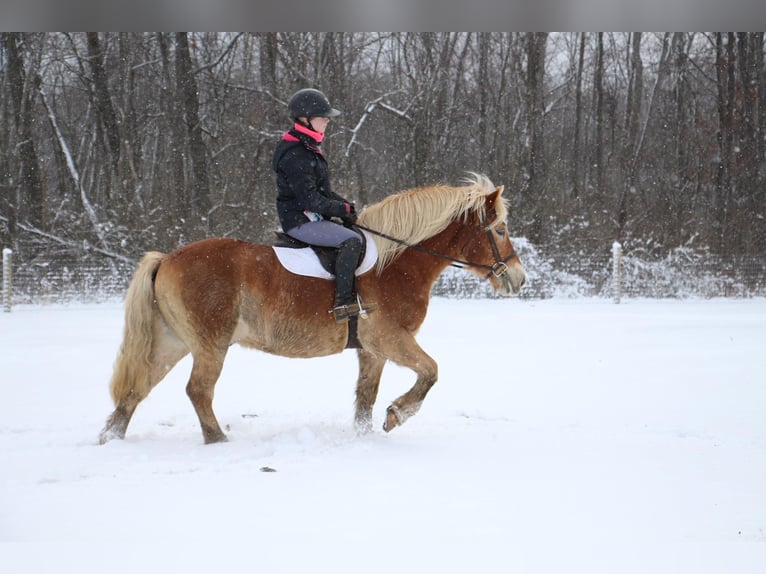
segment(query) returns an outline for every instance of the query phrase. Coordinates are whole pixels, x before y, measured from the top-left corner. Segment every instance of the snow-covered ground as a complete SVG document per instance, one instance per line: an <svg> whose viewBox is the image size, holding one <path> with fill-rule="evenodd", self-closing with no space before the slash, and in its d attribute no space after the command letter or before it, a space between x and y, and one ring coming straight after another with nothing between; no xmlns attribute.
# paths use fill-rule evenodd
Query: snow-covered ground
<svg viewBox="0 0 766 574"><path fill-rule="evenodd" d="M324 359L291 360L233 346L217 388L215 408L231 442L206 447L184 387L191 363L184 360L139 408L124 440L97 447L97 435L111 409L107 386L122 330L122 304L18 307L0 317L0 569L3 573L382 572L654 573L766 573L766 300L661 301L629 300L619 306L603 300L434 300L418 340L440 365L440 377L419 414L388 435L381 430L385 407L415 381L411 372L390 364L384 372L373 434L357 437L351 424L357 359L352 351Z"/></svg>

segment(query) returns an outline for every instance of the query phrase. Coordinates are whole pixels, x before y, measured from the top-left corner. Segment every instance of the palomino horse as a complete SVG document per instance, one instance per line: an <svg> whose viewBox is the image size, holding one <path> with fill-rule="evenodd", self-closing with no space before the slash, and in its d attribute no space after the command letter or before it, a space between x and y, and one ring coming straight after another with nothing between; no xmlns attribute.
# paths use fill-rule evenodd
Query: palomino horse
<svg viewBox="0 0 766 574"><path fill-rule="evenodd" d="M198 416L206 444L227 440L212 409L214 390L229 346L234 343L288 357L316 357L343 352L349 339L349 323L337 323L329 313L334 297L334 281L293 274L282 268L272 247L227 238L212 238L191 243L168 254L148 251L137 269L126 294L124 338L116 360L110 388L115 407L100 435L100 443L123 437L136 407L182 357L192 353L193 364L186 390ZM409 190L390 196L360 212L359 225L379 233L374 239L380 256L375 268L358 277L358 291L366 302L377 304L377 309L357 324L359 371L356 389L355 424L360 433L372 430L372 413L384 365L388 359L417 373L415 385L388 406L383 429L388 432L415 414L437 378L437 363L417 344L415 336L425 317L433 284L448 265L458 263L490 281L497 293L517 295L525 281L525 272L513 248L506 225L507 206L502 197L502 187L496 187L484 176L473 174L463 187L434 186Z"/></svg>

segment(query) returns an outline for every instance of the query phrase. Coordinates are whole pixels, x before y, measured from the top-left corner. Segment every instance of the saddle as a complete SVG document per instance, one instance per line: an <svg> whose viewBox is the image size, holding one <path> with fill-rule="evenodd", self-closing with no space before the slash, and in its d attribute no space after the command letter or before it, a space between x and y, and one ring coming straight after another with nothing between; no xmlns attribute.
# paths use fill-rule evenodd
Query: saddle
<svg viewBox="0 0 766 574"><path fill-rule="evenodd" d="M278 247L296 249L311 248L316 254L322 267L330 274L334 276L335 272L335 265L337 254L337 248L331 247L320 246L309 244L294 238L281 231L275 231L276 239L274 243L274 247ZM356 266L358 267L364 259L367 248L367 238L359 229L355 229L362 239L362 246Z"/></svg>
<svg viewBox="0 0 766 574"><path fill-rule="evenodd" d="M273 246L276 248L299 249L311 248L316 254L321 266L331 276L335 276L335 265L338 249L333 247L325 247L308 244L292 237L281 231L275 231L276 239ZM364 313L350 317L348 321L349 331L346 347L348 349L357 349L362 347L358 337L358 317L366 318L368 312L378 308L376 304L363 306ZM362 246L356 266L358 269L363 263L368 250L367 235L356 228L355 229L362 239ZM378 257L373 245L370 254L373 261ZM358 292L354 283L354 294L358 299Z"/></svg>

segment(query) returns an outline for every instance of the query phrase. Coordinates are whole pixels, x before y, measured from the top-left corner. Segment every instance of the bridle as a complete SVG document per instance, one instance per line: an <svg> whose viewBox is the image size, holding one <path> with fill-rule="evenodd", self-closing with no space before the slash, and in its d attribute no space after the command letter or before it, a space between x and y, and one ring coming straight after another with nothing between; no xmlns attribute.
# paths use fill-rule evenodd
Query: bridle
<svg viewBox="0 0 766 574"><path fill-rule="evenodd" d="M484 278L486 279L493 275L497 278L500 279L507 275L509 270L507 264L507 262L517 256L515 249L506 257L502 258L491 227L487 222L488 217L484 216L481 223L487 235L488 241L493 253L495 259L495 263L491 265L473 262L456 258L424 248L419 245L413 244L359 224L355 224L356 227L388 240L426 254L449 261L451 266L459 268L471 267L488 271ZM478 229L476 229L472 235L466 240L466 244L471 240Z"/></svg>

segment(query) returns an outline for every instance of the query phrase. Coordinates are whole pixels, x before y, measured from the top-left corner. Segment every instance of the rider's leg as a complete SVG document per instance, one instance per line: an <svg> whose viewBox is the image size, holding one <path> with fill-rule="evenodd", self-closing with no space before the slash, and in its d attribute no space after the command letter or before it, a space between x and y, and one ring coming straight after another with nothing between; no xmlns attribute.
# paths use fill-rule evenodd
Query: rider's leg
<svg viewBox="0 0 766 574"><path fill-rule="evenodd" d="M338 247L345 241L352 238L360 239L360 236L353 230L328 220L314 222L309 222L293 228L285 232L290 236L309 244L314 245L328 247Z"/></svg>
<svg viewBox="0 0 766 574"><path fill-rule="evenodd" d="M308 244L330 247L336 247L338 251L335 264L336 292L334 305L332 311L336 321L341 322L360 313L359 306L353 295L355 278L355 271L362 246L361 237L352 230L330 221L308 222L288 231L287 234Z"/></svg>
<svg viewBox="0 0 766 574"><path fill-rule="evenodd" d="M335 266L336 291L334 305L332 311L336 321L340 322L359 314L360 310L354 294L355 271L361 250L361 241L357 238L352 238L345 241L339 246Z"/></svg>

